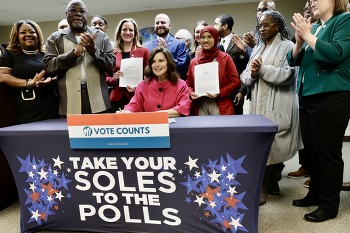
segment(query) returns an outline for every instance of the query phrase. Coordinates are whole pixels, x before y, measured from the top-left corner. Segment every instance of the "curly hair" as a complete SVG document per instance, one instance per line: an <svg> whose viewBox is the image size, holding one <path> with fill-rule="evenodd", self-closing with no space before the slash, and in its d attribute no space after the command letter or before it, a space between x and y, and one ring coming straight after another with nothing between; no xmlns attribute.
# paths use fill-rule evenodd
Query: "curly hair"
<svg viewBox="0 0 350 233"><path fill-rule="evenodd" d="M28 20L20 20L15 23L12 28L10 35L10 40L9 44L7 48L9 50L15 54L19 54L22 53L22 49L20 45L19 38L19 28L24 24L28 24L32 26L36 33L38 38L37 48L39 52L39 53L44 54L45 52L45 47L44 43L43 34L38 24L37 25L34 21L26 19Z"/></svg>
<svg viewBox="0 0 350 233"><path fill-rule="evenodd" d="M290 34L288 29L287 24L284 18L280 12L273 10L267 10L263 12L262 13L257 20L256 29L258 37L258 42L260 43L262 40L260 36L259 29L258 31L260 19L264 16L268 15L271 16L274 21L278 26L279 24L278 32L280 33L282 41L283 40L290 40Z"/></svg>
<svg viewBox="0 0 350 233"><path fill-rule="evenodd" d="M176 64L169 51L166 49L162 47L158 46L153 49L150 54L148 60L148 64L145 69L144 74L146 78L146 80L153 80L151 79L155 77L155 74L153 73L152 66L153 60L156 54L159 53L163 53L167 61L167 66L168 64L167 71L167 80L168 80L174 85L178 82L179 76L179 75L176 70Z"/></svg>

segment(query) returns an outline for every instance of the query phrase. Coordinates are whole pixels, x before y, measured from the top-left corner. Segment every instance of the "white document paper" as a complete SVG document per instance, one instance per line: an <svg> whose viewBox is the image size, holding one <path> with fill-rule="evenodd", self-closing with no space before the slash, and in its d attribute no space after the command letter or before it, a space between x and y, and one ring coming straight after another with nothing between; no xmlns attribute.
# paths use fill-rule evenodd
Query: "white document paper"
<svg viewBox="0 0 350 233"><path fill-rule="evenodd" d="M137 87L137 86L143 79L143 58L137 58L131 57L133 58L122 59L121 62L120 71L122 71L124 75L120 77L119 82L119 87L126 87L128 86L133 87Z"/></svg>
<svg viewBox="0 0 350 233"><path fill-rule="evenodd" d="M216 94L220 93L219 82L219 66L218 62L214 61L216 62L204 63L206 64L201 64L194 66L195 83L194 88L195 86L195 93L200 96L208 95L206 94L208 93L212 94Z"/></svg>

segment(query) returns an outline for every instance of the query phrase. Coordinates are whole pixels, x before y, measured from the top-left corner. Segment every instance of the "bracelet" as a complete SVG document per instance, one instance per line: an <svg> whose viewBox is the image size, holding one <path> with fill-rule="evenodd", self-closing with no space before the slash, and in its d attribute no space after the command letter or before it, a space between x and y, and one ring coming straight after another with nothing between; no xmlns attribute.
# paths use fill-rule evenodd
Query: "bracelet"
<svg viewBox="0 0 350 233"><path fill-rule="evenodd" d="M33 79L27 79L26 82L26 88L28 89L32 88L30 86L30 81Z"/></svg>

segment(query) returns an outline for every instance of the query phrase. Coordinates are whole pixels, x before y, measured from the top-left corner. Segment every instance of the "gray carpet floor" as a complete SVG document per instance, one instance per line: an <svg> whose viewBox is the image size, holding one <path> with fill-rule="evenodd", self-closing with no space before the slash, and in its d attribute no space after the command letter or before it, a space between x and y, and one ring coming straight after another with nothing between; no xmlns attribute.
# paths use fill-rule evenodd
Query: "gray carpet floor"
<svg viewBox="0 0 350 233"><path fill-rule="evenodd" d="M306 178L292 179L286 177L288 173L299 168L298 160L298 156L295 156L294 158L286 162L284 170L282 174L282 179L280 182L281 194L277 196L268 196L268 200L266 204L260 207L259 212L259 233L314 233L325 232L348 233L350 232L349 224L350 218L350 192L346 191L341 192L341 199L340 210L337 218L320 223L311 223L304 220L303 219L304 214L314 211L316 207L306 207L304 208L291 206L292 200L301 198L305 196L308 190L302 186ZM0 212L0 232L9 233L20 233L19 222L19 216L20 212L19 207L19 201L8 208ZM343 156L345 164L344 181L350 181L350 142L345 142L343 149Z"/></svg>

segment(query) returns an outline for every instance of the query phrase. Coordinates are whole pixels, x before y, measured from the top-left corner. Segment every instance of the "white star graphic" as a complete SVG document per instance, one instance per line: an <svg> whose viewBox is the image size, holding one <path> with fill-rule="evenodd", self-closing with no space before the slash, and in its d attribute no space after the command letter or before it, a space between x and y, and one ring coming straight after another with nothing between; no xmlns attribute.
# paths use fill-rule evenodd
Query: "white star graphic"
<svg viewBox="0 0 350 233"><path fill-rule="evenodd" d="M239 227L243 227L242 226L239 222L240 218L236 219L235 219L231 216L232 223L231 221L230 224L232 227L233 225L236 231L237 231L238 226Z"/></svg>
<svg viewBox="0 0 350 233"><path fill-rule="evenodd" d="M56 193L56 197L55 198L60 200L60 202L62 198L66 196L64 196L62 195L62 191L58 193Z"/></svg>
<svg viewBox="0 0 350 233"><path fill-rule="evenodd" d="M61 170L61 164L65 163L61 161L59 156L57 156L57 159L52 158L54 161L54 166L52 167L58 166Z"/></svg>
<svg viewBox="0 0 350 233"><path fill-rule="evenodd" d="M33 178L34 176L34 174L31 170L28 175L29 177Z"/></svg>
<svg viewBox="0 0 350 233"><path fill-rule="evenodd" d="M71 171L71 169L69 168L67 168L67 173L70 173Z"/></svg>
<svg viewBox="0 0 350 233"><path fill-rule="evenodd" d="M50 201L54 201L53 200L52 196L48 196L47 199L47 201L52 202Z"/></svg>
<svg viewBox="0 0 350 233"><path fill-rule="evenodd" d="M36 188L34 184L35 183L30 183L30 188L28 188L32 190L32 192L34 192Z"/></svg>
<svg viewBox="0 0 350 233"><path fill-rule="evenodd" d="M233 174L234 176L233 172L232 174L228 172L228 175L225 177L229 179L230 182L233 178L234 180Z"/></svg>
<svg viewBox="0 0 350 233"><path fill-rule="evenodd" d="M213 208L217 206L215 202L216 201L210 201L209 207L210 206Z"/></svg>
<svg viewBox="0 0 350 233"><path fill-rule="evenodd" d="M198 177L201 177L200 172L197 171L197 173L196 171L194 176L198 179Z"/></svg>
<svg viewBox="0 0 350 233"><path fill-rule="evenodd" d="M48 172L45 172L42 168L39 173L38 171L38 173L40 176L40 181L42 179L46 179L47 181L47 176Z"/></svg>
<svg viewBox="0 0 350 233"><path fill-rule="evenodd" d="M185 164L189 166L190 167L189 170L192 171L190 170L194 167L198 168L198 165L197 167L196 163L198 159L199 158L195 159L192 159L189 155L189 161L184 163Z"/></svg>
<svg viewBox="0 0 350 233"><path fill-rule="evenodd" d="M193 202L197 202L199 205L200 206L202 205L200 204L205 204L205 202L203 200L204 197L199 197L197 194L196 196L196 200Z"/></svg>
<svg viewBox="0 0 350 233"><path fill-rule="evenodd" d="M220 172L218 175L214 169L212 174L208 174L208 175L211 179L210 183L213 183L211 182L215 181L219 182L219 179L217 179L221 176Z"/></svg>
<svg viewBox="0 0 350 233"><path fill-rule="evenodd" d="M178 171L179 174L183 174L183 170L181 169L179 170Z"/></svg>
<svg viewBox="0 0 350 233"><path fill-rule="evenodd" d="M36 170L37 168L38 167L34 164L35 165L32 165L33 170Z"/></svg>
<svg viewBox="0 0 350 233"><path fill-rule="evenodd" d="M37 220L41 215L38 213L38 210L34 211L36 212L32 211L32 215L33 214L31 218L35 218L36 222Z"/></svg>
<svg viewBox="0 0 350 233"><path fill-rule="evenodd" d="M235 185L234 187L230 187L229 189L230 190L226 192L228 192L232 195L231 196L235 193L237 193L236 189L235 191L236 187Z"/></svg>
<svg viewBox="0 0 350 233"><path fill-rule="evenodd" d="M54 169L53 174L57 176L58 175L58 171L56 169L55 171Z"/></svg>
<svg viewBox="0 0 350 233"><path fill-rule="evenodd" d="M226 169L227 167L223 165L221 168L222 171L226 171Z"/></svg>

